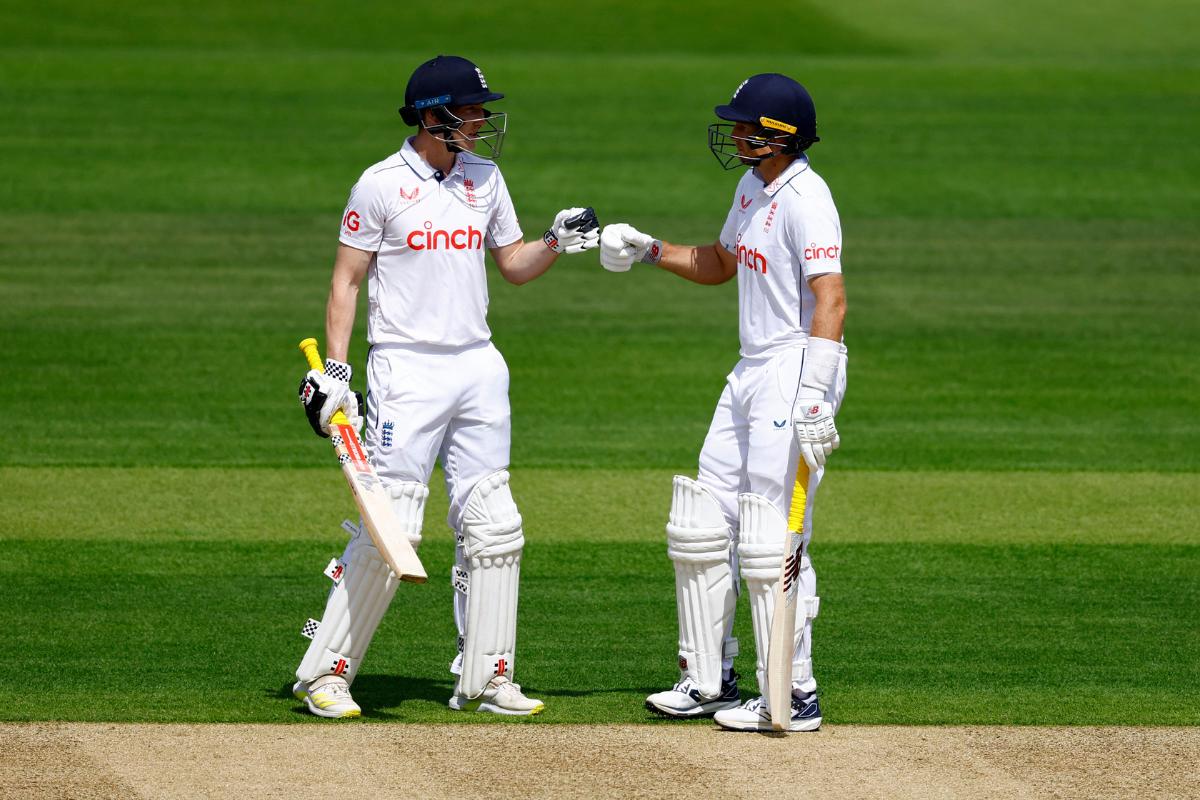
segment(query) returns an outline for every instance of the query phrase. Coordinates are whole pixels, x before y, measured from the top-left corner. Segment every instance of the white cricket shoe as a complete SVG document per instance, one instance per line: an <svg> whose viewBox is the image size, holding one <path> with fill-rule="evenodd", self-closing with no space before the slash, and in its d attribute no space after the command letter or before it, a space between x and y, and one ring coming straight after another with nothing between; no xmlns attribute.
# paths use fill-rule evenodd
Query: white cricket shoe
<svg viewBox="0 0 1200 800"><path fill-rule="evenodd" d="M520 686L501 674L491 679L482 693L477 698L469 698L456 692L449 700L449 708L456 710L487 712L508 715L534 715L543 711L545 706L541 700L526 697L522 692Z"/></svg>
<svg viewBox="0 0 1200 800"><path fill-rule="evenodd" d="M736 708L717 712L713 720L722 728L741 731L772 731L771 718L765 697L757 697ZM813 693L802 699L792 696L790 720L786 730L790 732L816 731L820 728L822 721L821 713L816 694Z"/></svg>
<svg viewBox="0 0 1200 800"><path fill-rule="evenodd" d="M315 715L328 718L352 718L361 716L361 709L352 697L347 682L343 677L335 675L323 675L310 682L297 681L293 687L293 693L296 698L305 702L309 711Z"/></svg>
<svg viewBox="0 0 1200 800"><path fill-rule="evenodd" d="M706 699L699 692L691 678L685 675L681 679L672 689L652 694L645 699L646 709L671 717L686 718L708 716L722 710L736 708L741 700L737 683L738 675L731 672L730 677L722 682L720 694L715 698Z"/></svg>

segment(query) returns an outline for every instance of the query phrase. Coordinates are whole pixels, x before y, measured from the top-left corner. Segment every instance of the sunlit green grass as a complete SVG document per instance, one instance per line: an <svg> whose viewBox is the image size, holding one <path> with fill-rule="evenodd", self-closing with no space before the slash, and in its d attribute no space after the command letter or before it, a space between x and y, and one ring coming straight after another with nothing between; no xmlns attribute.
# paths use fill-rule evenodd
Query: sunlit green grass
<svg viewBox="0 0 1200 800"><path fill-rule="evenodd" d="M1192 612L1200 597L1200 547L1175 531L1184 527L1171 510L1194 517L1200 486L1194 476L989 474L853 472L829 483L820 505L821 534L812 546L822 600L814 654L830 721L864 723L1191 724L1199 712L1197 655L1200 644ZM308 721L286 690L306 642L298 633L307 616L319 616L328 583L319 571L345 542L337 523L348 502L336 471L229 469L48 469L5 469L0 476L42 510L9 545L0 578L21 601L20 670L2 678L22 690L10 692L5 719ZM577 471L535 469L516 476L513 489L526 514L527 546L522 571L518 680L548 702L547 722L651 722L640 701L674 679L674 600L662 532L671 474L643 470ZM463 721L444 707L453 686L447 667L454 648L449 572L454 548L444 521L445 501L434 495L421 553L432 579L424 586L402 584L355 685L369 720ZM744 691L753 692L752 638L743 606L738 626Z"/></svg>
<svg viewBox="0 0 1200 800"><path fill-rule="evenodd" d="M720 170L703 143L712 112L750 72L783 71L802 79L816 97L822 141L811 152L842 213L849 303L850 388L838 423L843 437L819 499L813 553L823 598L814 658L830 722L1193 724L1197 719L1200 422L1196 264L1200 262L1200 61L1193 43L1198 11L1165 0L1128 4L855 0L829 7L793 2L771 8L772 25L713 1L641 5L605 0L565 27L553 3L442 4L427 19L403 4L303 7L218 1L198 6L55 2L0 10L0 400L9 422L0 445L0 568L10 595L10 641L0 665L6 719L307 721L284 690L305 643L297 631L324 603L323 566L344 544L337 525L353 507L326 445L311 435L293 398L303 367L295 342L322 333L323 305L343 202L360 170L397 149L406 131L395 112L413 66L440 51L478 59L511 116L502 165L527 237L536 237L561 206L594 205L603 222L627 221L669 240L710 243L718 233L738 176ZM546 277L518 289L492 277L490 322L512 373L514 491L527 527L517 678L549 703L545 721L647 721L640 699L674 679L674 599L662 538L673 472L690 473L737 345L735 287L695 287L646 267L610 275L592 254L562 259ZM452 636L445 501L435 475L423 550L432 582L402 587L355 688L369 720L446 720ZM753 690L752 640L742 608L740 669ZM363 315L350 358L363 365ZM212 703L216 683L232 702Z"/></svg>

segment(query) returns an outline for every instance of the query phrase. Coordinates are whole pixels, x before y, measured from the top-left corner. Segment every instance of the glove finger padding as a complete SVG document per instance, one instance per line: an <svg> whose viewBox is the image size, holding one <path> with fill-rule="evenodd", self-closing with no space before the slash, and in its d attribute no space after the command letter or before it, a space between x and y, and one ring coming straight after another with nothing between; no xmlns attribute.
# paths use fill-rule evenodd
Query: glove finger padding
<svg viewBox="0 0 1200 800"><path fill-rule="evenodd" d="M631 226L619 223L605 226L600 236L600 260L602 266L610 271L621 272L630 270L637 257L636 249L627 242L624 235L628 231L634 231Z"/></svg>
<svg viewBox="0 0 1200 800"><path fill-rule="evenodd" d="M794 411L793 424L794 432L799 449L810 469L814 469L824 466L828 456L841 443L834 420L833 408L828 402L806 400Z"/></svg>
<svg viewBox="0 0 1200 800"><path fill-rule="evenodd" d="M594 231L598 232L599 224L597 216L593 208L588 207L583 209L570 209L570 211L578 211L578 213L563 221L566 228L577 231L582 234L586 234Z"/></svg>
<svg viewBox="0 0 1200 800"><path fill-rule="evenodd" d="M559 211L551 225L545 233L543 239L545 244L556 253L579 253L597 246L599 223L594 210L590 207L584 208L574 207Z"/></svg>
<svg viewBox="0 0 1200 800"><path fill-rule="evenodd" d="M568 254L574 254L599 247L599 232L594 229L587 233L581 234L577 241L565 246L564 252Z"/></svg>
<svg viewBox="0 0 1200 800"><path fill-rule="evenodd" d="M351 391L348 395L345 403L342 409L350 424L360 435L363 427L363 410L365 406L363 397L361 393L356 391Z"/></svg>
<svg viewBox="0 0 1200 800"><path fill-rule="evenodd" d="M805 443L800 446L800 450L803 457L810 470L816 470L823 466L824 463L823 458L818 456L811 444Z"/></svg>
<svg viewBox="0 0 1200 800"><path fill-rule="evenodd" d="M324 438L329 436L330 419L336 411L347 406L350 402L354 404L354 414L347 413L348 418L357 415L358 405L350 391L348 384L319 370L310 370L301 382L299 389L299 398L304 408L306 416L315 433Z"/></svg>

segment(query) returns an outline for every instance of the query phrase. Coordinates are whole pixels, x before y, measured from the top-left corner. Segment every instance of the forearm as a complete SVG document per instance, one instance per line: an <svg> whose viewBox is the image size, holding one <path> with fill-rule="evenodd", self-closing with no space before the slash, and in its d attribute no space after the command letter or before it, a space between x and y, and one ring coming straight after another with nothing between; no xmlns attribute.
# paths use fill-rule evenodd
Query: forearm
<svg viewBox="0 0 1200 800"><path fill-rule="evenodd" d="M673 244L662 242L662 255L657 266L692 282L707 285L721 284L733 276L715 250L716 245L708 245L699 247Z"/></svg>
<svg viewBox="0 0 1200 800"><path fill-rule="evenodd" d="M838 297L819 300L814 309L810 336L840 342L843 337L846 306L844 297Z"/></svg>
<svg viewBox="0 0 1200 800"><path fill-rule="evenodd" d="M536 279L548 271L559 255L541 240L533 241L523 241L517 244L513 250L511 246L501 249L502 256L494 251L493 255L503 278L512 284L520 285Z"/></svg>
<svg viewBox="0 0 1200 800"><path fill-rule="evenodd" d="M829 340L840 343L843 337L846 308L846 297L843 276L839 273L828 273L812 278L809 282L809 286L813 293L815 301L812 322L809 336Z"/></svg>
<svg viewBox="0 0 1200 800"><path fill-rule="evenodd" d="M332 359L345 362L348 360L348 350L356 312L358 285L342 280L335 275L331 287L326 310L326 357Z"/></svg>

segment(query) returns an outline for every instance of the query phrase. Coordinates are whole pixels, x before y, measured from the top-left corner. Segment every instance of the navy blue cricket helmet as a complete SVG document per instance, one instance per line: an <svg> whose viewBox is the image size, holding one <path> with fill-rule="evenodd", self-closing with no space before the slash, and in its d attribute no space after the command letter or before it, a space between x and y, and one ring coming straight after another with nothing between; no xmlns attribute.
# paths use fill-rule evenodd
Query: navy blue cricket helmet
<svg viewBox="0 0 1200 800"><path fill-rule="evenodd" d="M405 123L411 126L420 126L447 144L451 150L457 151L463 149L454 142L453 132L461 128L464 121L450 111L450 107L479 104L503 99L504 95L490 89L481 69L468 59L458 56L440 55L421 64L410 77L405 92L405 105L398 110ZM491 149L490 156L494 158L499 155L501 143L506 130L506 115L485 110L483 115L488 124L474 136L463 137L468 141L487 143ZM436 124L427 125L423 112L427 109L432 110Z"/></svg>
<svg viewBox="0 0 1200 800"><path fill-rule="evenodd" d="M803 85L784 75L776 73L756 74L742 82L735 91L729 103L716 106L714 110L717 116L729 123L715 123L709 126L709 147L726 169L742 164L752 165L771 156L747 157L738 155L736 141L743 139L757 149L773 144L782 145L781 154L799 154L818 141L815 106L810 95ZM737 137L732 136L733 123L757 124L758 131L751 136Z"/></svg>

